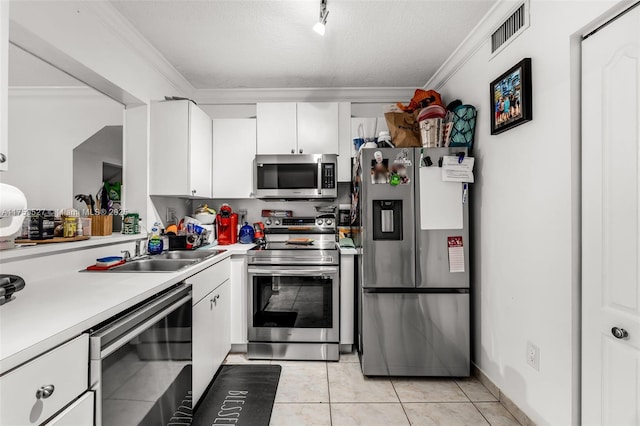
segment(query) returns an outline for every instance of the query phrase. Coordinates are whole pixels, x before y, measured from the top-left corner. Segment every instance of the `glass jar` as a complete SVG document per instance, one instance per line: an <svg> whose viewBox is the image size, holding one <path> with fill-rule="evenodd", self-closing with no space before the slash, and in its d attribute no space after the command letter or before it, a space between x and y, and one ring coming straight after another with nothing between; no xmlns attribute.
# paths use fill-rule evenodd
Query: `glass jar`
<svg viewBox="0 0 640 426"><path fill-rule="evenodd" d="M66 217L64 218L63 227L63 237L68 238L72 238L76 236L77 220L77 218L73 217Z"/></svg>

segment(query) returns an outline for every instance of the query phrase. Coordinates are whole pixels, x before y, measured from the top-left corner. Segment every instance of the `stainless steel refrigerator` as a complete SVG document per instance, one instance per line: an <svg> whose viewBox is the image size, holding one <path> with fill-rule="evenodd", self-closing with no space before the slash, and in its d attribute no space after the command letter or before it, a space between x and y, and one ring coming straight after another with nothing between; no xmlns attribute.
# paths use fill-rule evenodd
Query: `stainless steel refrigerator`
<svg viewBox="0 0 640 426"><path fill-rule="evenodd" d="M354 236L362 251L359 261L358 316L359 354L363 374L369 376L468 376L470 372L470 343L469 244L467 187L461 183L442 183L439 160L445 156L456 155L467 150L452 148L393 148L377 149L361 149L355 168L352 199L353 209Z"/></svg>

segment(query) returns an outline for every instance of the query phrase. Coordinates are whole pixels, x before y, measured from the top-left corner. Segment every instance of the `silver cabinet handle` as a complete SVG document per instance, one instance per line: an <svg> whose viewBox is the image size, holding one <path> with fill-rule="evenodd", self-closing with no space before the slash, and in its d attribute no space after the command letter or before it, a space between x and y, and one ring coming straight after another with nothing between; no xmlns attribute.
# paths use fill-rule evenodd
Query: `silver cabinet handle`
<svg viewBox="0 0 640 426"><path fill-rule="evenodd" d="M5 163L7 158L6 159L6 155L2 153L0 153L0 163Z"/></svg>
<svg viewBox="0 0 640 426"><path fill-rule="evenodd" d="M295 153L295 149L291 149L291 154L294 154Z"/></svg>
<svg viewBox="0 0 640 426"><path fill-rule="evenodd" d="M55 389L54 385L50 383L50 385L43 386L38 389L36 393L36 398L39 399L46 399L50 397L53 393Z"/></svg>
<svg viewBox="0 0 640 426"><path fill-rule="evenodd" d="M213 309L214 305L218 306L217 305L217 301L220 297L220 295L218 294L216 295L210 299L210 309Z"/></svg>
<svg viewBox="0 0 640 426"><path fill-rule="evenodd" d="M616 338L619 339L624 339L628 338L629 334L628 333L625 329L616 327L613 327L611 330L612 335Z"/></svg>
<svg viewBox="0 0 640 426"><path fill-rule="evenodd" d="M302 154L303 153L303 149L299 149L299 153Z"/></svg>
<svg viewBox="0 0 640 426"><path fill-rule="evenodd" d="M194 195L196 194L196 190L194 189L191 191L193 196Z"/></svg>

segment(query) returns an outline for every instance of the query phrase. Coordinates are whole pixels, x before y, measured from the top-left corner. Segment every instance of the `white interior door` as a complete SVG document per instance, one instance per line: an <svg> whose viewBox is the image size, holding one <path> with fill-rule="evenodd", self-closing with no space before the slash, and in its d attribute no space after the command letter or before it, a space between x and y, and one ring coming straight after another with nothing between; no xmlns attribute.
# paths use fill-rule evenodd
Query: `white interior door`
<svg viewBox="0 0 640 426"><path fill-rule="evenodd" d="M640 6L615 20L599 31L583 41L582 86L582 237L582 423L588 425L640 425L640 152Z"/></svg>

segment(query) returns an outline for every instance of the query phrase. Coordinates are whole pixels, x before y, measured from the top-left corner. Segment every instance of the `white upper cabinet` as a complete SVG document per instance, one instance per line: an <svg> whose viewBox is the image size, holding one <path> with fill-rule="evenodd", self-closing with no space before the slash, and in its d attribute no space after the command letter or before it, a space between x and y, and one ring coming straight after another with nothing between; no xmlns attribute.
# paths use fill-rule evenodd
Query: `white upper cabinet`
<svg viewBox="0 0 640 426"><path fill-rule="evenodd" d="M253 161L256 154L256 119L213 119L213 158L212 162L213 190L213 198L220 199L251 198L253 182Z"/></svg>
<svg viewBox="0 0 640 426"><path fill-rule="evenodd" d="M257 154L292 154L296 152L297 146L297 134L296 103L258 103L256 106L257 118Z"/></svg>
<svg viewBox="0 0 640 426"><path fill-rule="evenodd" d="M209 116L192 102L185 100L156 102L151 104L150 135L150 183L150 195L182 196L198 198L211 198L212 125Z"/></svg>
<svg viewBox="0 0 640 426"><path fill-rule="evenodd" d="M332 103L325 102L321 103L297 103L297 153L302 154L338 154L339 150L339 124L338 120L339 114L339 103Z"/></svg>
<svg viewBox="0 0 640 426"><path fill-rule="evenodd" d="M8 55L9 33L9 1L0 1L0 171L8 171L8 115L7 111L8 101Z"/></svg>
<svg viewBox="0 0 640 426"><path fill-rule="evenodd" d="M339 143L338 103L323 102L325 103L257 103L257 154L338 154Z"/></svg>

